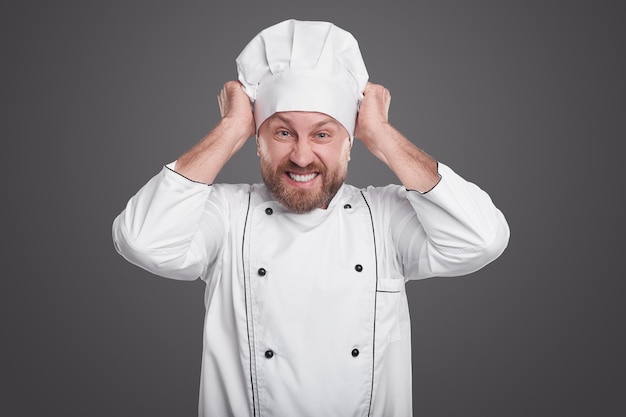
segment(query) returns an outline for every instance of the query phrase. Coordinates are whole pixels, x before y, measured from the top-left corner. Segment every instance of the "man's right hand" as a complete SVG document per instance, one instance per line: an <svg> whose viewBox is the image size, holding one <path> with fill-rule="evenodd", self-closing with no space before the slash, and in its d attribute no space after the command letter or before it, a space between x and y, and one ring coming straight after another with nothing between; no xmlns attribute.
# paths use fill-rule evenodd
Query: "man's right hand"
<svg viewBox="0 0 626 417"><path fill-rule="evenodd" d="M224 85L217 97L221 115L223 120L228 121L232 121L232 128L240 131L240 135L248 138L255 135L255 124L250 101L248 97L243 90L241 83L237 81L227 81Z"/></svg>
<svg viewBox="0 0 626 417"><path fill-rule="evenodd" d="M211 184L219 172L230 158L241 149L247 140L255 134L255 123L249 98L245 93L240 82L236 81L227 81L218 95L218 102L222 118L216 127L191 149L177 159L175 167L175 171L194 181Z"/></svg>

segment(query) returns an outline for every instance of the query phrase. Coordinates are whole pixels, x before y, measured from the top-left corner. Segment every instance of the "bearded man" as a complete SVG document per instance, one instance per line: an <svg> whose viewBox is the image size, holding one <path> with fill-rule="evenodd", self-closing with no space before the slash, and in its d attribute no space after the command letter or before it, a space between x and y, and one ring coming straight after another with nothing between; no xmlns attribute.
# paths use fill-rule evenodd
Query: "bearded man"
<svg viewBox="0 0 626 417"><path fill-rule="evenodd" d="M203 279L206 283L204 337L199 416L382 416L412 416L410 323L405 287L407 280L470 274L497 258L508 244L509 232L507 222L486 193L416 147L387 121L391 95L385 87L370 82L357 42L351 34L330 23L288 20L267 28L254 37L237 58L239 80L226 82L218 97L222 118L215 128L193 148L165 167L134 196L113 223L114 246L127 260L155 274L181 280ZM401 184L361 189L345 184L352 143L355 138L394 172ZM254 135L264 184L242 185L212 184L223 165Z"/></svg>

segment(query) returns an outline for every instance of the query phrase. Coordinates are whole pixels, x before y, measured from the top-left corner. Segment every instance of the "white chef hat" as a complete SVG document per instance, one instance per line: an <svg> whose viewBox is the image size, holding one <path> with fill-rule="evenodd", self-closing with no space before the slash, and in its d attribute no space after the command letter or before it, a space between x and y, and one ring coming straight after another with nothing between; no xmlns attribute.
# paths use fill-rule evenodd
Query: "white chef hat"
<svg viewBox="0 0 626 417"><path fill-rule="evenodd" d="M358 109L368 80L368 74L356 40L350 33L328 22L302 21L291 19L279 23L263 30L252 39L236 59L239 80L243 85L244 90L254 104L254 116L257 129L272 114L283 111L304 111L325 113L340 122L353 138Z"/></svg>

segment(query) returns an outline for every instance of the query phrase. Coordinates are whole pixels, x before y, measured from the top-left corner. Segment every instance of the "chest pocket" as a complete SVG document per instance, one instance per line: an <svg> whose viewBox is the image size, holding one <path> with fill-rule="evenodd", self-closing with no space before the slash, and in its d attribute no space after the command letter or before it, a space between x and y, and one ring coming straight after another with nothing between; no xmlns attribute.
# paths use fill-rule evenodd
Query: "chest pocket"
<svg viewBox="0 0 626 417"><path fill-rule="evenodd" d="M405 283L403 277L400 276L391 278L379 277L377 284L376 320L377 330L377 348L383 351L387 344L401 339L401 333L399 320L400 310L400 303L404 296L404 291Z"/></svg>

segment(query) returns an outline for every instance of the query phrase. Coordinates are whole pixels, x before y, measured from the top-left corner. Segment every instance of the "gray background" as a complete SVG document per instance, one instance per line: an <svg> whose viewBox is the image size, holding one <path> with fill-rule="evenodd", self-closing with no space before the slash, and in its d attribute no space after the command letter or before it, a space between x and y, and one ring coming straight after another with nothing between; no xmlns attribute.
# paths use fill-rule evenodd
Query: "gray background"
<svg viewBox="0 0 626 417"><path fill-rule="evenodd" d="M623 150L625 110L624 6L618 1L384 1L180 2L118 1L3 2L1 7L3 178L2 323L1 416L194 416L197 408L203 314L203 284L178 282L155 277L126 262L114 252L110 236L111 222L134 192L153 175L200 139L219 119L215 97L224 81L236 77L234 58L259 30L287 18L332 21L357 36L373 82L385 84L392 92L391 122L418 145L488 191L507 217L512 231L509 248L496 262L465 278L427 280L408 284L413 327L415 416L625 416L626 410L624 274L620 257L624 257ZM358 185L395 183L392 173L356 143L348 181ZM259 180L257 159L251 142L223 169L220 182L249 182Z"/></svg>

